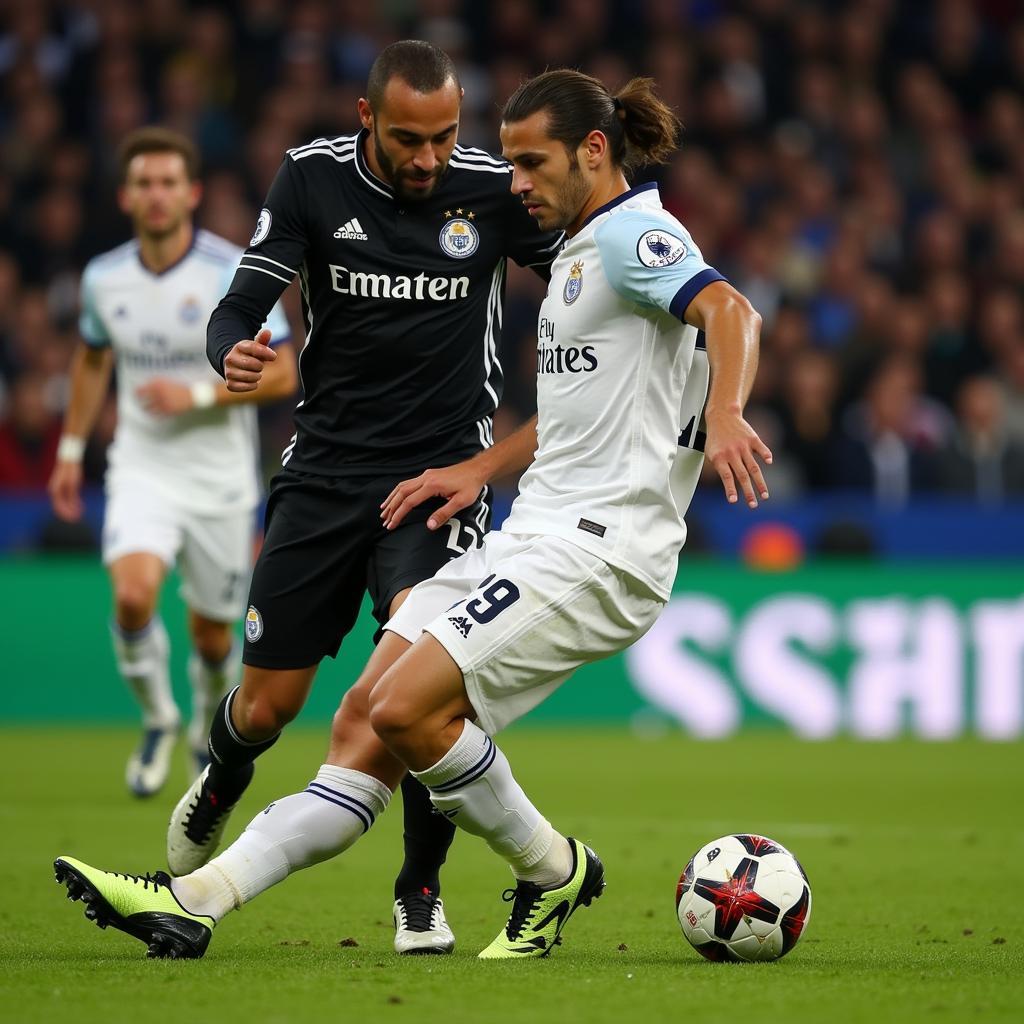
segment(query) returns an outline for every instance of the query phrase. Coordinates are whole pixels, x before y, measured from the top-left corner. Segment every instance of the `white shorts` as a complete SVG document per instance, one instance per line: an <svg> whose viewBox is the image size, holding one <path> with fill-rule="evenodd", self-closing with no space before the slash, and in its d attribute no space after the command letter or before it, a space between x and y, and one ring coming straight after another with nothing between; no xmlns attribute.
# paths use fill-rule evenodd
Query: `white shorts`
<svg viewBox="0 0 1024 1024"><path fill-rule="evenodd" d="M180 593L183 600L192 610L214 621L231 622L238 620L244 612L252 567L254 535L254 513L245 509L223 516L197 515L169 502L143 483L120 483L108 489L102 537L102 555L105 566L128 554L144 552L158 556L168 568L177 565L182 582Z"/></svg>
<svg viewBox="0 0 1024 1024"><path fill-rule="evenodd" d="M467 692L481 728L492 735L538 706L580 666L619 652L638 640L654 623L665 602L635 578L561 537L510 535L499 531L488 535L482 548L473 549L442 567L434 577L418 584L385 628L413 642L426 630L442 644L462 671Z"/></svg>

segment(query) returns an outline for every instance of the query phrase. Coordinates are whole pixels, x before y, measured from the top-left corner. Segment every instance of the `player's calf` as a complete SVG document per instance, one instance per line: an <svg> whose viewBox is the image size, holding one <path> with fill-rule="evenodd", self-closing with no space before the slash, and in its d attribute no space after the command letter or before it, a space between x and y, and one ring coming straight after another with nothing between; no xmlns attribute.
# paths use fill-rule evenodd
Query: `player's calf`
<svg viewBox="0 0 1024 1024"><path fill-rule="evenodd" d="M256 815L239 838L219 856L187 876L174 880L175 893L194 911L220 920L228 912L241 906L292 873L342 853L365 833L386 807L392 794L389 788L370 775L351 769L324 764L303 792L280 798Z"/></svg>
<svg viewBox="0 0 1024 1024"><path fill-rule="evenodd" d="M231 711L233 699L238 692L237 688L224 698L214 715L210 733L209 748L211 763L186 791L176 806L169 822L167 838L167 857L170 870L177 875L186 874L205 864L217 849L231 812L253 778L255 758L276 743L277 735L259 743L252 743L240 736L232 723Z"/></svg>

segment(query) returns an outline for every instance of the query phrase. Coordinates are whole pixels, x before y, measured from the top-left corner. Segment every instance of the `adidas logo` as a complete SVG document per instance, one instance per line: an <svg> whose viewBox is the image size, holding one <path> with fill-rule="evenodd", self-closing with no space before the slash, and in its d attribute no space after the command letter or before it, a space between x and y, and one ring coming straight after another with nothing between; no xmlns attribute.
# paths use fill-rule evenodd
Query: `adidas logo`
<svg viewBox="0 0 1024 1024"><path fill-rule="evenodd" d="M333 238L340 239L365 241L369 238L364 231L357 218L353 218L337 229L334 233Z"/></svg>

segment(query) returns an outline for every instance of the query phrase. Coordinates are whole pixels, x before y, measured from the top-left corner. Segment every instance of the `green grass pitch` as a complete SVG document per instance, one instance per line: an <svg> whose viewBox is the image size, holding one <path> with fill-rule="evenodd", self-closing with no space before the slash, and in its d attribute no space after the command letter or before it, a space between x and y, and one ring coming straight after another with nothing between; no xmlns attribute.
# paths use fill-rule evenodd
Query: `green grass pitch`
<svg viewBox="0 0 1024 1024"><path fill-rule="evenodd" d="M1024 824L1020 811L1024 768L1020 744L800 742L778 735L748 735L726 742L696 743L674 733L643 740L623 732L518 728L501 739L518 777L558 828L591 842L605 862L609 885L603 898L574 917L550 960L511 964L479 962L474 957L503 924L508 908L499 898L511 876L478 839L459 835L445 874L444 896L459 945L454 957L398 959L391 951L391 884L399 853L400 819L397 806L344 857L293 877L220 925L203 962L147 962L142 945L115 930L99 931L53 881L51 860L65 852L107 869L141 872L161 867L166 816L187 780L183 757L164 796L137 802L125 794L120 773L134 736L126 730L19 729L0 732L5 765L0 784L0 1020L15 1022L292 1022L717 1021L1018 1021L1024 996ZM764 965L715 965L702 961L683 941L673 911L674 884L689 855L712 837L738 830L760 832L781 840L801 858L813 886L813 917L800 945L782 962ZM233 836L270 799L303 788L323 756L324 735L295 729L266 757L231 826Z"/></svg>

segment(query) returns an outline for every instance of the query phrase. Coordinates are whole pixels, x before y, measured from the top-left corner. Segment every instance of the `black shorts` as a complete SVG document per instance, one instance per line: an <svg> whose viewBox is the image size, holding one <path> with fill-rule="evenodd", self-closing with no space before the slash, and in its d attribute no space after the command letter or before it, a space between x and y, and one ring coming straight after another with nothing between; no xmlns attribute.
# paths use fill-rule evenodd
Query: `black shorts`
<svg viewBox="0 0 1024 1024"><path fill-rule="evenodd" d="M390 477L334 478L285 469L273 479L267 506L265 540L254 569L245 624L244 664L273 669L299 668L316 664L325 656L335 656L345 635L354 627L365 592L369 591L376 620L381 628L388 619L391 603L398 593L431 576L446 562L472 547L479 547L490 524L490 491L487 487L474 505L462 511L438 531L429 531L425 524L430 513L445 503L435 498L414 509L397 529L388 532L380 521L380 505L396 484L409 477L408 473Z"/></svg>

